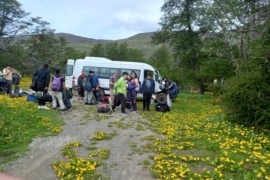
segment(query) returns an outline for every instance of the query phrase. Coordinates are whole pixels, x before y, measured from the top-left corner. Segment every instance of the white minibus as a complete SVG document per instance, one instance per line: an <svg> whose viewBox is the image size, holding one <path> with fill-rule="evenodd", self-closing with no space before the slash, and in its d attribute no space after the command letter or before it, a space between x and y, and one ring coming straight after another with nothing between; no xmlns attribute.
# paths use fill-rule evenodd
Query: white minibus
<svg viewBox="0 0 270 180"><path fill-rule="evenodd" d="M81 59L73 60L69 59L67 62L66 75L66 86L75 90L77 89L77 80L83 71L88 75L90 70L94 71L99 78L100 86L105 90L105 94L109 94L109 80L115 70L119 72L119 79L123 72L128 72L130 75L132 71L136 72L139 80L142 84L147 75L147 73L150 72L153 74L153 78L155 81L155 92L158 92L161 80L161 77L158 71L150 65L145 63L135 62L117 61L113 61L109 59L105 58L97 57L86 57L85 59Z"/></svg>

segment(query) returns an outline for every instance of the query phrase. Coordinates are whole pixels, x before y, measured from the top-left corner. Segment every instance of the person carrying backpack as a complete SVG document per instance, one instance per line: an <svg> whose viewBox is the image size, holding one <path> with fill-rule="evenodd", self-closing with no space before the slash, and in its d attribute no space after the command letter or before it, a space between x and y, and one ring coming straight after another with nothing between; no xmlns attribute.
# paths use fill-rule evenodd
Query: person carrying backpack
<svg viewBox="0 0 270 180"><path fill-rule="evenodd" d="M154 95L155 89L155 82L152 78L152 74L150 72L147 74L147 78L144 80L140 90L140 93L144 94L143 95L143 110L144 112L146 108L148 112L149 110L150 112L150 104L153 93Z"/></svg>
<svg viewBox="0 0 270 180"><path fill-rule="evenodd" d="M99 81L96 75L94 75L94 71L89 71L89 75L85 78L84 78L83 82L85 91L85 104L88 105L93 105L97 104L96 97L94 93L96 93L96 89L97 91L99 87ZM92 102L95 101L95 103Z"/></svg>
<svg viewBox="0 0 270 180"><path fill-rule="evenodd" d="M52 79L52 84L51 88L52 92L52 97L53 101L52 104L52 108L55 109L57 108L57 101L58 101L60 106L60 110L64 111L66 109L63 100L63 91L65 87L65 78L60 75L60 69L56 69L56 73L54 77Z"/></svg>

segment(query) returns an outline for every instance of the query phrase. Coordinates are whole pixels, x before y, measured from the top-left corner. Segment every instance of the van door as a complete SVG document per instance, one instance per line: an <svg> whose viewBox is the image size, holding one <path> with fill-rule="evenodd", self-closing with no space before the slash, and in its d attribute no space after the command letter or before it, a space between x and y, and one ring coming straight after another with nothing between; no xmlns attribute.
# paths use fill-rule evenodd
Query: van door
<svg viewBox="0 0 270 180"><path fill-rule="evenodd" d="M160 90L159 86L160 87L162 80L162 78L157 70L156 69L154 74L155 86L155 93L159 91Z"/></svg>
<svg viewBox="0 0 270 180"><path fill-rule="evenodd" d="M66 71L65 82L67 88L71 89L73 85L73 73L75 62L76 61L72 59L68 59L66 67Z"/></svg>

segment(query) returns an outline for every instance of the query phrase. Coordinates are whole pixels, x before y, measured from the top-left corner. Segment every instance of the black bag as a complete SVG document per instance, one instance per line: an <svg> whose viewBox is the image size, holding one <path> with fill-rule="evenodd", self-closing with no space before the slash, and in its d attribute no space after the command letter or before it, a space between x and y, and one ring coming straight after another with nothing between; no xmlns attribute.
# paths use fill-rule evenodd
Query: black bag
<svg viewBox="0 0 270 180"><path fill-rule="evenodd" d="M98 112L101 113L107 113L111 111L112 110L110 105L108 104L101 104L98 108Z"/></svg>
<svg viewBox="0 0 270 180"><path fill-rule="evenodd" d="M157 103L155 107L156 111L166 113L164 112L170 111L170 107L166 104L164 104L158 103L158 105Z"/></svg>
<svg viewBox="0 0 270 180"><path fill-rule="evenodd" d="M19 97L27 97L29 94L26 92L21 92L20 94L19 92Z"/></svg>
<svg viewBox="0 0 270 180"><path fill-rule="evenodd" d="M31 82L30 89L32 89L33 91L37 91L37 78L35 74L34 76L33 74L32 80L32 84ZM36 74L38 72L34 73Z"/></svg>
<svg viewBox="0 0 270 180"><path fill-rule="evenodd" d="M171 90L169 90L169 95L171 99L172 99L176 98L178 94L180 91L180 87L176 85L176 84L175 82Z"/></svg>
<svg viewBox="0 0 270 180"><path fill-rule="evenodd" d="M64 104L68 110L69 109L72 107L71 101L70 103L70 100L72 97L71 93L67 90L63 90L62 95L64 96L62 96Z"/></svg>
<svg viewBox="0 0 270 180"><path fill-rule="evenodd" d="M126 102L125 105L126 108L131 109L132 107L132 103L130 102Z"/></svg>
<svg viewBox="0 0 270 180"><path fill-rule="evenodd" d="M43 96L38 99L45 101L46 102L52 103L52 96L49 94L44 94Z"/></svg>

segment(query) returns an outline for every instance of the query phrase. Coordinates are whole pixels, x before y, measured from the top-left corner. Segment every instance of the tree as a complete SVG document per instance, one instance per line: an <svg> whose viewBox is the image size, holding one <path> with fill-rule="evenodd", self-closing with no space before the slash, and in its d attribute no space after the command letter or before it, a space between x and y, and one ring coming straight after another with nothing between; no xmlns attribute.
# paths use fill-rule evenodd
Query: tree
<svg viewBox="0 0 270 180"><path fill-rule="evenodd" d="M127 57L126 61L137 62L145 62L144 56L144 52L141 50L134 48L128 48L127 51Z"/></svg>
<svg viewBox="0 0 270 180"><path fill-rule="evenodd" d="M236 71L240 68L242 62L249 60L251 55L256 51L252 46L252 42L261 39L262 35L268 30L270 24L269 20L270 14L270 2L267 0L218 0L212 1L208 1L209 6L207 9L207 17L208 21L212 23L212 27L216 27L212 31L212 33L218 34L219 38L215 37L211 39L214 41L218 40L226 45L222 54L222 56L226 56L230 58L230 60Z"/></svg>
<svg viewBox="0 0 270 180"><path fill-rule="evenodd" d="M153 37L153 42L158 43L168 43L172 49L175 59L179 66L180 67L186 69L189 73L194 81L198 83L199 94L203 94L204 90L202 78L200 76L200 60L201 52L203 45L200 37L204 34L203 28L195 31L195 26L202 27L200 23L202 21L201 17L203 4L202 5L202 1L196 0L167 0L164 4L161 9L164 14L160 22L161 30L157 31ZM182 73L186 73L183 70Z"/></svg>
<svg viewBox="0 0 270 180"><path fill-rule="evenodd" d="M104 57L105 55L105 50L104 46L100 43L95 44L91 49L90 52L90 56L99 57Z"/></svg>
<svg viewBox="0 0 270 180"><path fill-rule="evenodd" d="M14 0L0 0L0 49L5 50L8 45L13 41L15 36L25 34L26 29L31 25L31 22L27 21L27 18L29 14L23 10L22 11L21 5L18 1Z"/></svg>
<svg viewBox="0 0 270 180"><path fill-rule="evenodd" d="M118 50L118 43L116 42L110 42L106 44L105 45L105 57L113 60L119 60L118 57L119 59Z"/></svg>
<svg viewBox="0 0 270 180"><path fill-rule="evenodd" d="M129 48L127 43L125 42L123 43L121 43L118 48L118 57L119 55L118 60L125 61L128 59L128 50Z"/></svg>
<svg viewBox="0 0 270 180"><path fill-rule="evenodd" d="M172 80L176 81L176 79L172 78L172 75L170 70L173 68L172 63L173 62L171 54L167 46L163 44L163 45L153 52L154 53L150 56L150 60L149 61L152 66L156 68L158 67L159 72L163 75L169 76L173 79Z"/></svg>

